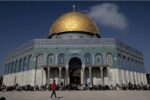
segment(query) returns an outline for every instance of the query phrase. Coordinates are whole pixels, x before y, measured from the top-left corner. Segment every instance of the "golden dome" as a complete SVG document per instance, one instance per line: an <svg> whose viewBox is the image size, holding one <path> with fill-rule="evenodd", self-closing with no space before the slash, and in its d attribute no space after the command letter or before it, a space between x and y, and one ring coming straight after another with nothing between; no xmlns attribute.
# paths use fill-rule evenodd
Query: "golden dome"
<svg viewBox="0 0 150 100"><path fill-rule="evenodd" d="M58 34L64 32L87 32L87 33L99 35L99 33L98 29L96 25L89 17L84 14L77 12L71 12L67 13L61 16L52 24L49 35Z"/></svg>

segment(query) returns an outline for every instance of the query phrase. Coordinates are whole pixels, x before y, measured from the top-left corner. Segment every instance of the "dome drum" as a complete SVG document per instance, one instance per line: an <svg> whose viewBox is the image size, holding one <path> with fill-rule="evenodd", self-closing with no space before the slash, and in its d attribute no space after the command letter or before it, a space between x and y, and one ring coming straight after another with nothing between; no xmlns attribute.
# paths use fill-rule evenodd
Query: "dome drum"
<svg viewBox="0 0 150 100"><path fill-rule="evenodd" d="M99 34L93 34L88 32L76 31L65 31L67 32L56 33L49 35L48 39L49 38L50 39L55 36L58 37L59 35L66 34L73 34L71 33L83 34L87 35L91 37L94 37L101 38Z"/></svg>

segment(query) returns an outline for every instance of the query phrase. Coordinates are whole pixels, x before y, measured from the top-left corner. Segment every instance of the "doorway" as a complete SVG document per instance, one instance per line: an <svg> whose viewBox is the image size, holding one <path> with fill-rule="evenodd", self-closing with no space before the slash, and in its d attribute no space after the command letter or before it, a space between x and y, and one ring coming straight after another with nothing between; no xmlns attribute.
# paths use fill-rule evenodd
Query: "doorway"
<svg viewBox="0 0 150 100"><path fill-rule="evenodd" d="M82 64L80 59L76 57L74 57L70 59L69 64L69 72L70 84L74 84L79 85L81 84L81 66Z"/></svg>

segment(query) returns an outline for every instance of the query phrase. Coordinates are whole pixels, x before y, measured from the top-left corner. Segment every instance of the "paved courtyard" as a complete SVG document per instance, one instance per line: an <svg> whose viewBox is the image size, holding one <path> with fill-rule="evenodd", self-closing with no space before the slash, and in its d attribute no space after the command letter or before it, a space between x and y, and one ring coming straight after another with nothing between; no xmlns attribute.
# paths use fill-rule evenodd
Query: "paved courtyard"
<svg viewBox="0 0 150 100"><path fill-rule="evenodd" d="M23 91L14 91L12 92L0 92L0 97L4 96L6 99L7 100L150 100L150 91L57 91L57 94L58 98L56 99L50 99L50 96L51 92L49 91L35 91L37 92L33 91L34 92L30 91L29 92Z"/></svg>

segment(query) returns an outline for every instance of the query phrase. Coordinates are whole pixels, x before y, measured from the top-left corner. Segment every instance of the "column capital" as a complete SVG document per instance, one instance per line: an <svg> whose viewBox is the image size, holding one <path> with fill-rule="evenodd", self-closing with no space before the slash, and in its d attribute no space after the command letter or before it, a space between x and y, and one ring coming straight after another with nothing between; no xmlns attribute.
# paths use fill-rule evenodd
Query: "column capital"
<svg viewBox="0 0 150 100"><path fill-rule="evenodd" d="M69 67L69 65L65 65L65 68L68 69Z"/></svg>
<svg viewBox="0 0 150 100"><path fill-rule="evenodd" d="M50 72L50 67L48 67L48 73L47 84L49 84Z"/></svg>
<svg viewBox="0 0 150 100"><path fill-rule="evenodd" d="M50 69L50 67L46 67L48 68L49 71Z"/></svg>
<svg viewBox="0 0 150 100"><path fill-rule="evenodd" d="M103 72L103 67L100 67L100 71L101 79L101 84L103 87L104 83L104 79Z"/></svg>
<svg viewBox="0 0 150 100"><path fill-rule="evenodd" d="M92 67L88 67L90 71L92 68Z"/></svg>
<svg viewBox="0 0 150 100"><path fill-rule="evenodd" d="M59 67L59 70L62 70L62 67Z"/></svg>
<svg viewBox="0 0 150 100"><path fill-rule="evenodd" d="M68 85L69 83L69 78L68 73L69 75L68 69L69 69L68 65L65 66L66 70L65 81L65 85Z"/></svg>
<svg viewBox="0 0 150 100"><path fill-rule="evenodd" d="M61 84L61 71L62 67L59 67L59 84Z"/></svg>
<svg viewBox="0 0 150 100"><path fill-rule="evenodd" d="M85 64L84 64L80 67L85 68Z"/></svg>

